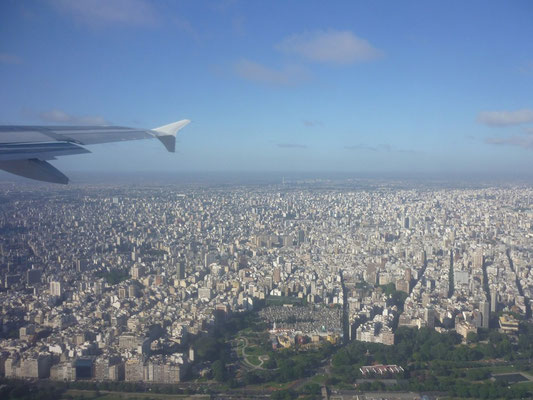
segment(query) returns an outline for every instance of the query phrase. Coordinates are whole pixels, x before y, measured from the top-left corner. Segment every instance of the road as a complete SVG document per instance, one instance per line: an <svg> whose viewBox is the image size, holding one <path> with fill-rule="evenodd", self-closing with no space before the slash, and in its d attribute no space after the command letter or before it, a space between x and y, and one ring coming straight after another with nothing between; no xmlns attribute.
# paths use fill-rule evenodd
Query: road
<svg viewBox="0 0 533 400"><path fill-rule="evenodd" d="M235 346L237 355L239 355L239 349L241 350L243 358L242 366L247 370L265 369L262 367L265 361L268 361L269 357L268 355L264 355L258 356L259 364L255 365L248 360L249 355L246 352L246 348L250 345L247 337L239 336L233 341Z"/></svg>

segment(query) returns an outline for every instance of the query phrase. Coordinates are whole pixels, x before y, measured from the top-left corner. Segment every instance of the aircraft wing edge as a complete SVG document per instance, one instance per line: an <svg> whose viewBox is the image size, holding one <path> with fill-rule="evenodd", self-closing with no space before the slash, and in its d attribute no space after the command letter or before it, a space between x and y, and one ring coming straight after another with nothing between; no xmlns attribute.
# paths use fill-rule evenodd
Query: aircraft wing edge
<svg viewBox="0 0 533 400"><path fill-rule="evenodd" d="M23 159L4 161L0 161L0 169L10 173L30 179L53 183L64 184L68 184L69 180L63 173L49 163L43 160L34 158L30 159Z"/></svg>
<svg viewBox="0 0 533 400"><path fill-rule="evenodd" d="M169 152L175 152L176 136L178 131L190 123L188 118L149 130L122 127L100 126L89 127L85 126L0 126L0 169L10 173L31 179L55 183L66 184L70 181L65 175L46 161L54 159L58 156L88 153L91 152L80 145L94 144L151 138L157 138Z"/></svg>
<svg viewBox="0 0 533 400"><path fill-rule="evenodd" d="M192 121L185 119L156 128L152 129L155 137L161 141L161 142L169 152L175 152L176 136L179 130L180 130L190 123Z"/></svg>
<svg viewBox="0 0 533 400"><path fill-rule="evenodd" d="M81 146L71 142L61 141L56 141L52 142L32 143L0 143L0 161L4 161L30 159L34 158L44 160L49 159L53 159L58 156L89 153L90 151Z"/></svg>

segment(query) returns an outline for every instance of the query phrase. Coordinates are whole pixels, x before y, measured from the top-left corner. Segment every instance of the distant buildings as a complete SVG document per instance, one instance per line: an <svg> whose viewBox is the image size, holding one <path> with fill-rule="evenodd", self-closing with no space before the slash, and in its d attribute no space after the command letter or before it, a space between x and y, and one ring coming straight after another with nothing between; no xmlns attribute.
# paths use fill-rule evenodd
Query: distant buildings
<svg viewBox="0 0 533 400"><path fill-rule="evenodd" d="M0 280L7 289L0 292L2 331L19 338L0 339L0 371L7 376L70 380L81 379L138 381L168 383L178 382L196 361L190 341L199 335L209 336L234 313L257 310L259 304L270 303L258 312L268 326L273 346L313 347L325 341L356 340L394 345L396 325L456 331L466 339L468 333L490 327L490 316L503 311L498 323L502 332L514 334L519 324L509 313L527 315L533 295L531 187L518 187L470 189L403 187L365 182L363 189L350 183L336 187L304 182L296 186L241 186L229 187L167 186L145 188L116 186L84 186L45 190L25 197L23 188L0 188L0 194L8 200L3 205L13 227L0 237ZM277 305L275 301L303 304L299 306Z"/></svg>

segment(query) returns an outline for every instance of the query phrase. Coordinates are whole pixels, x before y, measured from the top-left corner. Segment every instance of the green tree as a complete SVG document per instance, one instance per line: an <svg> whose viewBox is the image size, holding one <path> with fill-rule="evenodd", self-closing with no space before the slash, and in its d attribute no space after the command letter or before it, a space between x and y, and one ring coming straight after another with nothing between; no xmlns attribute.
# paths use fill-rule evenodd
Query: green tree
<svg viewBox="0 0 533 400"><path fill-rule="evenodd" d="M224 382L225 378L226 378L225 367L224 363L220 360L217 360L212 363L211 368L213 376L214 379L219 382Z"/></svg>
<svg viewBox="0 0 533 400"><path fill-rule="evenodd" d="M478 334L475 332L470 332L467 334L467 338L466 338L468 343L477 343L478 341Z"/></svg>
<svg viewBox="0 0 533 400"><path fill-rule="evenodd" d="M271 399L276 400L291 400L297 398L298 396L294 391L290 390L277 390L279 391L274 391L271 395Z"/></svg>
<svg viewBox="0 0 533 400"><path fill-rule="evenodd" d="M316 383L309 383L307 384L301 388L300 392L306 394L319 394L321 391L320 385Z"/></svg>

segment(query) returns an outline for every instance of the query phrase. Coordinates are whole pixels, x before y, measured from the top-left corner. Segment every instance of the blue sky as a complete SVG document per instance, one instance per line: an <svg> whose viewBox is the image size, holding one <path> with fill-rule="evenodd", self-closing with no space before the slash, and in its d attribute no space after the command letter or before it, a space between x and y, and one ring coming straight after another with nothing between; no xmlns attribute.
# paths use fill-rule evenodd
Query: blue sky
<svg viewBox="0 0 533 400"><path fill-rule="evenodd" d="M78 170L189 171L296 171L504 173L530 174L533 168L533 1L361 1L151 1L143 0L27 1L3 0L0 9L0 124L108 124L152 128L184 118L194 121L180 133L177 154L168 154L156 140L93 146L89 155L62 157L53 164L65 172Z"/></svg>

